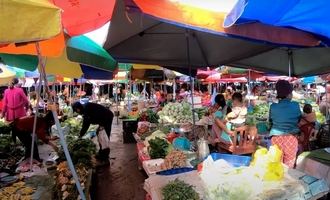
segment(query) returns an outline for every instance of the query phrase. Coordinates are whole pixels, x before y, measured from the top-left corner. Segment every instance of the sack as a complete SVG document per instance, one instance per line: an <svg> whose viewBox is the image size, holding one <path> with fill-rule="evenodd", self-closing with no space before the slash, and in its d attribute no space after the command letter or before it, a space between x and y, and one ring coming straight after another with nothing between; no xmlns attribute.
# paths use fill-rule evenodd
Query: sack
<svg viewBox="0 0 330 200"><path fill-rule="evenodd" d="M109 142L109 138L106 133L106 132L103 127L100 127L99 129L98 136L98 140L100 147L101 150L105 149L110 148Z"/></svg>

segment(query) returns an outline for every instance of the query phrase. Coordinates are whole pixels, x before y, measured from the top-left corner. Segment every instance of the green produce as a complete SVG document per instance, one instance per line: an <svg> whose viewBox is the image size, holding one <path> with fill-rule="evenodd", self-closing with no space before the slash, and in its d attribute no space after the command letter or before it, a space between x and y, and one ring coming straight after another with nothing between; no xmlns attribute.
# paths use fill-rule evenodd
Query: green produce
<svg viewBox="0 0 330 200"><path fill-rule="evenodd" d="M326 122L326 118L322 113L318 112L316 112L316 118L318 123L323 124Z"/></svg>
<svg viewBox="0 0 330 200"><path fill-rule="evenodd" d="M166 139L167 135L162 132L163 131L157 130L150 135L146 137L145 136L144 145L147 147L149 147L149 141L156 138L157 137L162 139Z"/></svg>
<svg viewBox="0 0 330 200"><path fill-rule="evenodd" d="M185 103L169 103L163 107L162 111L158 112L159 118L159 122L162 123L169 123L173 124L186 123L192 123L193 119L193 114L191 105L189 103L183 102ZM196 113L195 117L196 121L198 121L198 117Z"/></svg>
<svg viewBox="0 0 330 200"><path fill-rule="evenodd" d="M139 119L137 120L142 121L147 121L151 123L158 123L159 117L156 112L155 112L151 109L147 109L143 111L139 114Z"/></svg>
<svg viewBox="0 0 330 200"><path fill-rule="evenodd" d="M155 139L151 139L149 142L149 154L151 158L152 159L163 158L167 155L169 150L170 150L169 147L170 146L167 140L156 137Z"/></svg>
<svg viewBox="0 0 330 200"><path fill-rule="evenodd" d="M198 118L201 119L203 118L208 111L207 108L196 108L195 111L198 115Z"/></svg>
<svg viewBox="0 0 330 200"><path fill-rule="evenodd" d="M269 115L269 105L266 103L263 103L256 105L253 110L253 113L257 120L258 119L262 119L260 120L268 119Z"/></svg>
<svg viewBox="0 0 330 200"><path fill-rule="evenodd" d="M61 124L63 125L61 126L68 126L70 129L69 135L70 133L70 135L79 136L82 125L82 120L75 118L69 118Z"/></svg>
<svg viewBox="0 0 330 200"><path fill-rule="evenodd" d="M92 165L92 155L96 153L96 147L94 143L91 140L87 139L81 139L67 138L68 148L69 151L73 162L75 165L78 164L82 164L88 167L91 167ZM62 149L60 153L59 153L61 162L62 161L65 161L66 159L63 151Z"/></svg>
<svg viewBox="0 0 330 200"><path fill-rule="evenodd" d="M162 189L163 200L199 200L200 198L198 194L193 188L194 187L178 179L173 180L175 181L171 181L164 187Z"/></svg>
<svg viewBox="0 0 330 200"><path fill-rule="evenodd" d="M0 134L10 134L11 130L11 126L4 122L5 121L0 120Z"/></svg>

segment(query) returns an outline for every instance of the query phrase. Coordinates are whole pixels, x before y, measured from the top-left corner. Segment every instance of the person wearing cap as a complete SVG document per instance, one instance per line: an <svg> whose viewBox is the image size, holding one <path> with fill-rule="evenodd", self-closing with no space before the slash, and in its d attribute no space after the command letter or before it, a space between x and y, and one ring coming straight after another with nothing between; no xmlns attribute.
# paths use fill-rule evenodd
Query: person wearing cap
<svg viewBox="0 0 330 200"><path fill-rule="evenodd" d="M297 135L300 131L298 125L299 121L301 117L301 112L299 104L296 102L291 101L293 88L291 84L287 81L283 80L279 80L276 84L277 97L280 101L277 103L273 103L270 107L270 115L271 129L270 134L272 137L271 141L272 145L276 145L282 150L283 154L283 163L287 165L288 167L293 168L295 164L296 157L298 149L298 142Z"/></svg>
<svg viewBox="0 0 330 200"><path fill-rule="evenodd" d="M5 117L6 121L11 122L19 118L26 116L26 113L29 107L29 102L22 88L18 87L17 86L19 82L17 78L13 78L8 89L5 90L4 95L3 102L3 106L1 118Z"/></svg>

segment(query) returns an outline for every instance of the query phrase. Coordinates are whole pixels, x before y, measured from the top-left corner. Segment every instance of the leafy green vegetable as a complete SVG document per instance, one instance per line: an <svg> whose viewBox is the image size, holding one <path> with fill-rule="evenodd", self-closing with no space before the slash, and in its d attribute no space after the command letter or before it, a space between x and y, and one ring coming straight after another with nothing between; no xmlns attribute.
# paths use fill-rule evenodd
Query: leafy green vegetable
<svg viewBox="0 0 330 200"><path fill-rule="evenodd" d="M88 167L92 166L91 159L92 161L92 155L96 153L96 147L94 143L91 140L87 139L81 139L67 138L68 148L69 151L73 162L75 165L78 164L82 164ZM61 162L62 161L65 161L66 159L63 151L62 149L60 153L59 153Z"/></svg>
<svg viewBox="0 0 330 200"><path fill-rule="evenodd" d="M253 114L255 115L256 119L268 119L269 113L269 105L266 103L263 103L256 105L253 110Z"/></svg>
<svg viewBox="0 0 330 200"><path fill-rule="evenodd" d="M173 180L175 181L170 181L166 186L162 188L163 200L199 200L200 198L198 194L193 188L194 187L178 179Z"/></svg>
<svg viewBox="0 0 330 200"><path fill-rule="evenodd" d="M169 143L164 139L162 139L158 137L157 137L154 139L149 140L149 154L152 159L163 158L167 155L168 151Z"/></svg>

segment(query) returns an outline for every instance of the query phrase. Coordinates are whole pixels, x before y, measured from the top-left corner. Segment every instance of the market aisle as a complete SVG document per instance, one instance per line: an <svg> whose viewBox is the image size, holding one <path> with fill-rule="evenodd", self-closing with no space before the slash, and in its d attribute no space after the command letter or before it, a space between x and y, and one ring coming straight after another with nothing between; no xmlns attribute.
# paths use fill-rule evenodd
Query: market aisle
<svg viewBox="0 0 330 200"><path fill-rule="evenodd" d="M122 140L122 125L121 120L117 126L115 117L112 128L111 139L111 164L110 168L101 169L97 171L96 180L96 200L143 200L145 196L145 193L143 189L144 177L143 173L138 170L137 165L137 157L136 148L135 144L123 144Z"/></svg>

